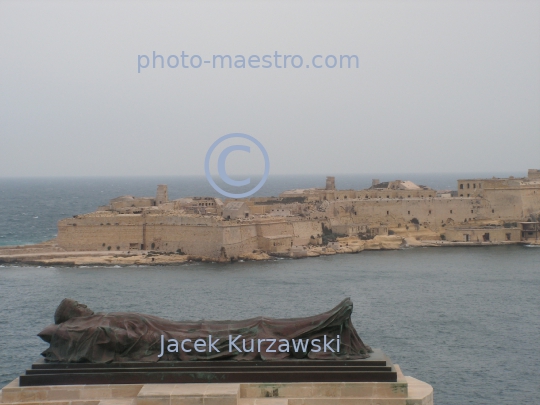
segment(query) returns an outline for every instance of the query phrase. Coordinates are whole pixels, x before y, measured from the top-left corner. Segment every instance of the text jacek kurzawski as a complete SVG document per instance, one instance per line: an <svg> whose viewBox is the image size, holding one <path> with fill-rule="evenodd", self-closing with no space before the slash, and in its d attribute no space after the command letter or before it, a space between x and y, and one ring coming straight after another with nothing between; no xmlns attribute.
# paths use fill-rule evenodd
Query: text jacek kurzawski
<svg viewBox="0 0 540 405"><path fill-rule="evenodd" d="M228 352L242 352L274 353L278 352L287 353L291 351L298 352L307 352L309 347L312 352L328 352L335 353L340 351L340 338L339 334L335 339L330 339L325 335L320 339L248 339L242 338L242 335L229 335L228 340ZM158 357L162 357L165 352L172 353L184 352L189 353L193 351L201 353L221 352L216 346L220 340L219 338L215 339L210 335L206 338L177 340L173 339L165 340L164 335L161 335L161 351ZM264 343L263 347L260 346Z"/></svg>

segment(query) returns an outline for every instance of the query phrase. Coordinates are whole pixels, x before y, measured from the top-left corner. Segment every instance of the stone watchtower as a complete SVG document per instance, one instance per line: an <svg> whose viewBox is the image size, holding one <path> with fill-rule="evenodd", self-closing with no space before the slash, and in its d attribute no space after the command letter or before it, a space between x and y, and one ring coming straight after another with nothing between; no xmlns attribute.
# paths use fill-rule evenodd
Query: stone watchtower
<svg viewBox="0 0 540 405"><path fill-rule="evenodd" d="M168 189L167 185L158 185L156 195L156 205L160 205L165 203L168 202Z"/></svg>
<svg viewBox="0 0 540 405"><path fill-rule="evenodd" d="M326 179L326 190L335 190L335 177L331 176L328 176Z"/></svg>

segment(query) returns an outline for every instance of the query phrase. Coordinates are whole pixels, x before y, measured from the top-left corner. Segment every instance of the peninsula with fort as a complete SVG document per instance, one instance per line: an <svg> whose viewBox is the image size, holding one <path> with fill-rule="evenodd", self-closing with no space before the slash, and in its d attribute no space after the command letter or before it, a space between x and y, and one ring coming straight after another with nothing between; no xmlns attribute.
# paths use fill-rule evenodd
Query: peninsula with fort
<svg viewBox="0 0 540 405"><path fill-rule="evenodd" d="M456 190L437 190L405 180L383 181L374 178L371 187L360 190L338 190L333 177L327 177L325 188L294 189L282 192L278 197L257 197L242 199L224 199L198 196L169 200L167 185L158 185L155 197L120 196L93 212L59 220L57 238L37 245L1 247L0 262L42 265L118 265L176 264L192 261L230 262L240 260L265 260L276 256L296 258L420 246L490 246L496 244L540 245L540 170L529 169L526 177L458 179Z"/></svg>

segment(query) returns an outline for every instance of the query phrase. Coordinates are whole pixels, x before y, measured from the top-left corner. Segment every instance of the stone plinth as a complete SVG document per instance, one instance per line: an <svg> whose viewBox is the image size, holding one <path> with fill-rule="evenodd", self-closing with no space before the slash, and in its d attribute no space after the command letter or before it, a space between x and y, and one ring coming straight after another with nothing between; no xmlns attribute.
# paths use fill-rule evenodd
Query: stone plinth
<svg viewBox="0 0 540 405"><path fill-rule="evenodd" d="M104 385L73 385L20 387L18 378L3 388L0 397L0 404L21 405L198 405L433 405L433 388L428 384L408 376L403 376L398 366L394 365L398 373L398 382L358 382L336 383L301 383L197 384L126 384Z"/></svg>

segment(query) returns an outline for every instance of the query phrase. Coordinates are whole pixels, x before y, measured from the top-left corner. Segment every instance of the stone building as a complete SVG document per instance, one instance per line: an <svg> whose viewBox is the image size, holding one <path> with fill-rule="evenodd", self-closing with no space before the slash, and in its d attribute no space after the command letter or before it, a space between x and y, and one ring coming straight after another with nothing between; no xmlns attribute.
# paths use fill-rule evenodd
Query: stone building
<svg viewBox="0 0 540 405"><path fill-rule="evenodd" d="M226 219L247 219L250 215L250 211L248 205L244 202L238 201L230 202L225 205L223 209L223 217Z"/></svg>

